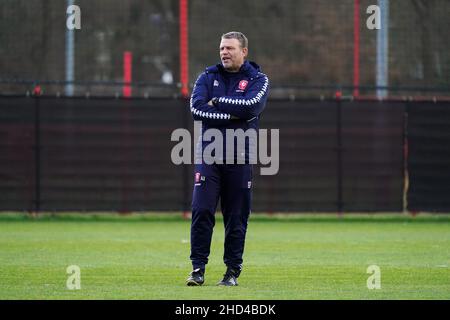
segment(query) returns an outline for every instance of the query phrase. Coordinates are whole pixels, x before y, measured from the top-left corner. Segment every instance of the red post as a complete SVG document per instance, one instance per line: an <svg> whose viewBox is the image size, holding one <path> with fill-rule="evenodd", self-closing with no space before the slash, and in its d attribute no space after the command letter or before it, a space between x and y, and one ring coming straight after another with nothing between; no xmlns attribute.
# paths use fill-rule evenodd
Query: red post
<svg viewBox="0 0 450 320"><path fill-rule="evenodd" d="M181 89L181 93L183 97L188 97L189 93L188 88L189 75L188 77L188 0L179 0L179 32L180 44L180 75Z"/></svg>
<svg viewBox="0 0 450 320"><path fill-rule="evenodd" d="M355 0L354 3L354 48L353 71L353 85L354 87L353 94L354 98L359 96L360 74L359 56L360 54L360 0Z"/></svg>
<svg viewBox="0 0 450 320"><path fill-rule="evenodd" d="M36 96L40 96L41 94L41 89L40 85L36 85L33 90L33 95Z"/></svg>
<svg viewBox="0 0 450 320"><path fill-rule="evenodd" d="M123 75L124 73L123 80L124 83L123 88L123 96L126 97L131 97L131 86L130 84L132 80L132 53L129 51L125 51L123 57Z"/></svg>

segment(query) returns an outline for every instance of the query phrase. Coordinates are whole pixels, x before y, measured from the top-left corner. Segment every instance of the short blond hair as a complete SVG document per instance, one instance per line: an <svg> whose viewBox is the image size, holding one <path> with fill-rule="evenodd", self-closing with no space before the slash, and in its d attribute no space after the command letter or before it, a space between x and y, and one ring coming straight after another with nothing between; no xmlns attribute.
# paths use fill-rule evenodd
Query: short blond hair
<svg viewBox="0 0 450 320"><path fill-rule="evenodd" d="M242 33L237 31L233 31L223 34L221 38L224 39L236 39L239 41L241 48L248 48L248 40L246 36Z"/></svg>

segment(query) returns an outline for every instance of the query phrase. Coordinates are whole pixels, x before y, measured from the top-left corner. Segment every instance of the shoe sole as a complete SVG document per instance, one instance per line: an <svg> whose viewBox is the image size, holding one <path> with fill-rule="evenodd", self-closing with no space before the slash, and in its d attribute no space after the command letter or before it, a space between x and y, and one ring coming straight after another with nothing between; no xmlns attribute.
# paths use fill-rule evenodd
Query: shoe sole
<svg viewBox="0 0 450 320"><path fill-rule="evenodd" d="M200 286L204 283L199 283L193 280L190 280L186 282L187 286Z"/></svg>
<svg viewBox="0 0 450 320"><path fill-rule="evenodd" d="M218 283L217 286L238 286L238 284L232 285L230 284Z"/></svg>

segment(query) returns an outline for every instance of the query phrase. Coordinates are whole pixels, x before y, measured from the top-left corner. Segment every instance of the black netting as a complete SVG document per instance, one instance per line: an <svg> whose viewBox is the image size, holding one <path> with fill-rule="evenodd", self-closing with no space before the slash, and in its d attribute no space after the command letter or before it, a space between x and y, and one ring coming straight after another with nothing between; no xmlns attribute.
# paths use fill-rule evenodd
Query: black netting
<svg viewBox="0 0 450 320"><path fill-rule="evenodd" d="M326 0L206 1L188 0L189 76L191 84L206 66L218 62L218 48L221 34L233 30L243 31L249 38L250 59L259 63L271 79L272 95L328 95L343 87L343 94L352 94L354 75L354 4L360 2L359 19L360 42L359 53L361 94L375 95L377 60L377 31L366 28L367 7L380 2L367 0L350 0L330 1ZM179 92L180 30L178 0L129 1L113 0L79 0L73 2L81 7L81 30L75 30L75 81L82 83L76 86L75 94L108 95L121 94L121 85L95 85L95 81L114 82L123 80L123 53L130 50L133 55L133 96L172 95ZM389 95L447 95L450 84L450 42L448 37L450 4L449 0L405 0L401 1L386 1L389 10L388 47L388 84L391 88ZM65 46L67 1L46 1L4 0L0 6L0 82L2 92L22 93L32 89L33 81L65 81ZM45 84L44 89L47 94L64 93L64 85ZM11 83L12 79L26 82L23 84Z"/></svg>

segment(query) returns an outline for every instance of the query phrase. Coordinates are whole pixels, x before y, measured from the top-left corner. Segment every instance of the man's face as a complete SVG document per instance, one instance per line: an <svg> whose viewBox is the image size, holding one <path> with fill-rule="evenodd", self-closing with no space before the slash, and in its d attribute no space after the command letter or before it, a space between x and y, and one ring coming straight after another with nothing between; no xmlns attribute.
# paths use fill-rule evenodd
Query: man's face
<svg viewBox="0 0 450 320"><path fill-rule="evenodd" d="M245 57L247 56L248 50L247 48L241 48L239 41L236 39L222 39L220 45L220 56L222 64L226 70L231 72L235 72L239 71L240 67L244 62Z"/></svg>

